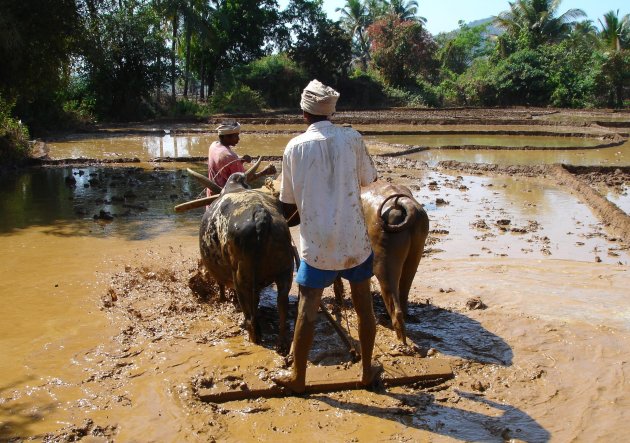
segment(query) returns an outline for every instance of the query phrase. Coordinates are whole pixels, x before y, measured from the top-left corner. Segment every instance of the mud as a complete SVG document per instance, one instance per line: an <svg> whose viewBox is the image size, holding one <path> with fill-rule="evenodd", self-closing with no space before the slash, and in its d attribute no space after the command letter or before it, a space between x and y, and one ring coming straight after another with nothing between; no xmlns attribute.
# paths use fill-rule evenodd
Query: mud
<svg viewBox="0 0 630 443"><path fill-rule="evenodd" d="M426 249L412 287L407 325L411 347L402 347L394 334L375 281L372 288L378 325L375 359L409 356L449 361L456 377L446 383L211 404L200 400L199 391L218 379L239 389L245 372L265 379L288 368L285 359L275 351L278 323L274 287L264 289L259 312L263 340L259 347L249 343L233 293L219 301L216 287L198 272L198 213L174 216L172 206L203 191L172 161L136 164L127 170L113 165L48 166L3 185L0 248L13 259L0 265L0 287L3 296L0 350L11 357L0 362L0 441L256 441L318 439L333 441L621 441L630 432L628 378L630 315L627 293L630 257L626 213L606 199L607 192L627 193L629 168L441 162L433 166L406 157L374 157L381 179L407 185L429 213L431 228ZM339 114L370 123L392 121L412 125L425 120L446 125L468 121L528 122L535 126L572 125L590 130L592 121L615 128L630 118L625 113L552 110L457 110L401 110ZM310 365L353 367L351 355L327 322L320 317ZM356 320L348 296L338 319L356 341ZM297 287L290 290L290 319L295 318ZM92 219L101 210L117 215L110 221ZM323 300L332 311L333 293L327 288ZM279 167L279 156L268 157Z"/></svg>

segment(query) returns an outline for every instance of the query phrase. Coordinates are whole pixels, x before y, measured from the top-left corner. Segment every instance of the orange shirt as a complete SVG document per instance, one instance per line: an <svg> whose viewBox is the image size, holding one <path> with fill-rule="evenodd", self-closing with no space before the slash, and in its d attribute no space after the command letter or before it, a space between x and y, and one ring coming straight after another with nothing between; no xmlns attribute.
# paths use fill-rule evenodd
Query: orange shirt
<svg viewBox="0 0 630 443"><path fill-rule="evenodd" d="M208 176L218 185L223 187L231 174L238 172L244 172L244 168L242 163L237 154L228 147L215 140L211 145L209 149L208 160Z"/></svg>

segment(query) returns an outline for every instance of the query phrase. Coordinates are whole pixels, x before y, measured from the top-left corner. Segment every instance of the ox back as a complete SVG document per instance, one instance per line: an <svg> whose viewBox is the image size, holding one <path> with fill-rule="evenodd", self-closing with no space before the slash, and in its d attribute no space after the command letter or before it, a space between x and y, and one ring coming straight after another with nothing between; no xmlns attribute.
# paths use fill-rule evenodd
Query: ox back
<svg viewBox="0 0 630 443"><path fill-rule="evenodd" d="M292 282L293 264L293 252L289 228L280 210L278 201L271 196L256 190L243 189L236 192L226 193L210 205L203 217L200 229L200 250L203 263L209 273L219 285L234 288L245 319L245 326L251 342L259 343L260 335L256 319L260 290L273 283L277 285L280 322L279 347L284 348L287 342L286 331L286 324L288 305L288 293Z"/></svg>

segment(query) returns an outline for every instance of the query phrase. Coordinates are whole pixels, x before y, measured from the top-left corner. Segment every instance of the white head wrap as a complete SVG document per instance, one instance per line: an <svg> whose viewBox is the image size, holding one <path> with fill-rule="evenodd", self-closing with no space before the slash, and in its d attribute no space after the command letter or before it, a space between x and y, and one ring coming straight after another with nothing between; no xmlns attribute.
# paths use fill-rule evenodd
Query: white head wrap
<svg viewBox="0 0 630 443"><path fill-rule="evenodd" d="M236 134L240 133L240 124L237 122L224 122L219 125L216 129L218 133L218 135L225 135Z"/></svg>
<svg viewBox="0 0 630 443"><path fill-rule="evenodd" d="M337 101L340 95L337 91L330 87L323 84L317 80L312 80L302 92L300 106L302 110L314 115L330 116L335 113Z"/></svg>

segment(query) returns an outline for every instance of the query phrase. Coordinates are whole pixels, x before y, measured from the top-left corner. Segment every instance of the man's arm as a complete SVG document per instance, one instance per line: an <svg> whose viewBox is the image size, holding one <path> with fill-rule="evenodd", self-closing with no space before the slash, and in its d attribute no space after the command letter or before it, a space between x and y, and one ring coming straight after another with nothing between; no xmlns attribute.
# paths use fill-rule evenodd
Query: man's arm
<svg viewBox="0 0 630 443"><path fill-rule="evenodd" d="M282 206L283 214L289 226L290 227L298 225L300 222L300 218L298 210L296 205L282 202Z"/></svg>
<svg viewBox="0 0 630 443"><path fill-rule="evenodd" d="M367 148L362 138L360 139L359 158L359 180L361 186L366 186L371 183L377 180L378 176L377 171L373 163L373 161L367 150Z"/></svg>

